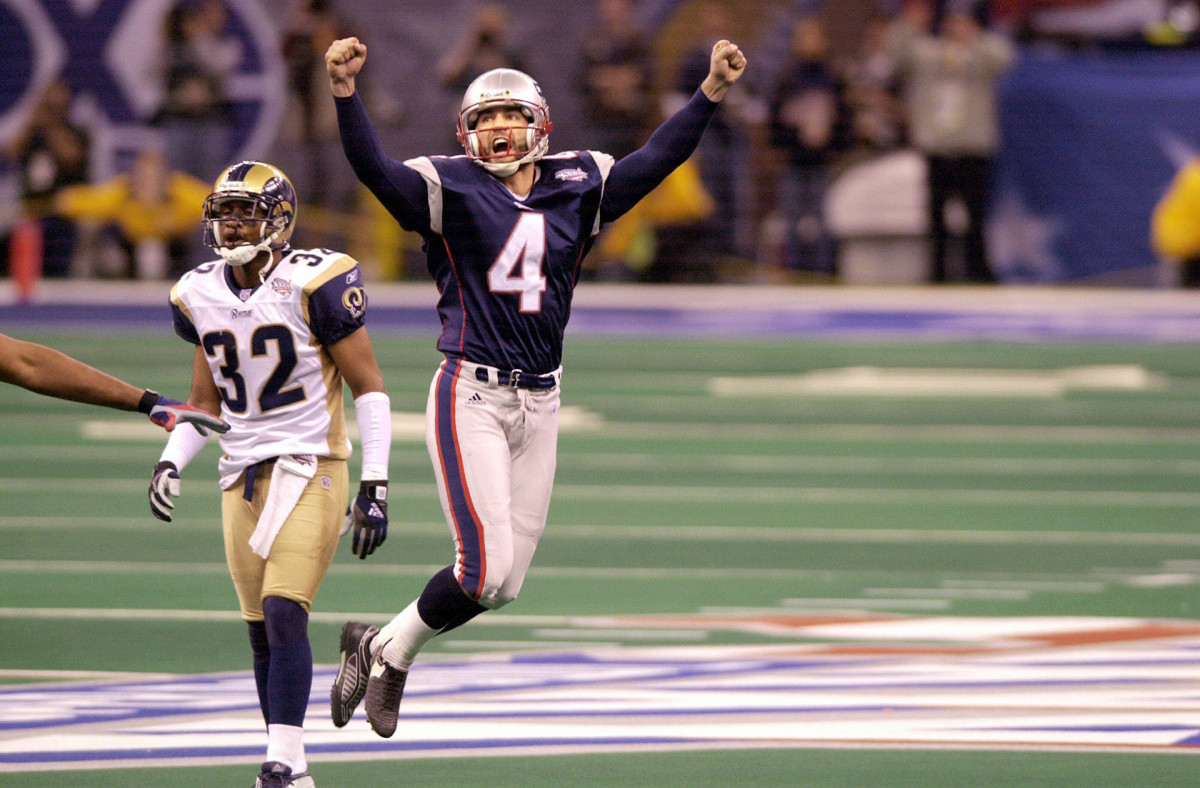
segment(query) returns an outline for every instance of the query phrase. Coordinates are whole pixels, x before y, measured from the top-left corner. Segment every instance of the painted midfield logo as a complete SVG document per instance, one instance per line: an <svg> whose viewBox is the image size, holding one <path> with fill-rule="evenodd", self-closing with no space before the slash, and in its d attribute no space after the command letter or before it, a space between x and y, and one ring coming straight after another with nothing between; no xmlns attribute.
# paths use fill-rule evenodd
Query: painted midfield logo
<svg viewBox="0 0 1200 788"><path fill-rule="evenodd" d="M827 616L782 612L763 616L634 616L571 620L578 632L735 630L773 636L771 642L733 646L692 645L686 648L608 648L591 652L481 655L471 660L425 659L410 678L398 737L383 743L361 719L338 731L328 721L328 697L314 692L306 740L312 751L344 758L487 753L502 747L527 753L561 754L566 750L694 749L700 746L896 746L1106 750L1116 747L1161 752L1191 751L1200 743L1200 626L1194 622L1129 619L964 619ZM230 758L252 762L261 756L261 716L252 674L242 673L0 687L0 773L58 767L92 768L122 764L170 765L173 760ZM314 687L330 685L336 668L317 666Z"/></svg>

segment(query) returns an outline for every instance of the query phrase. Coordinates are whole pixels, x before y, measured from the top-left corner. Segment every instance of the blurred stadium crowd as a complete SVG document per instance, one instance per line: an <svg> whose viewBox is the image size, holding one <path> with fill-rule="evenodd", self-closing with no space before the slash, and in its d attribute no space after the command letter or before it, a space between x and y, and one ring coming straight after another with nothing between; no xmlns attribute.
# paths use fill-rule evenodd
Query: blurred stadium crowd
<svg viewBox="0 0 1200 788"><path fill-rule="evenodd" d="M323 52L335 38L355 34L368 44L374 65L363 92L392 157L459 153L453 128L462 89L482 70L504 65L526 70L541 82L555 123L551 151L587 148L625 156L698 87L716 38L735 39L751 60L746 77L724 102L696 155L626 217L605 229L584 266L587 279L658 282L1066 282L1196 286L1200 248L1200 169L1187 177L1197 139L1198 93L1163 99L1181 120L1145 132L1158 135L1159 159L1141 168L1150 180L1130 197L1130 231L1093 216L1090 232L1117 244L1117 264L1064 264L1062 248L1075 246L1068 219L1037 209L1042 165L1009 137L1030 127L1026 98L1040 87L1025 63L1118 63L1146 77L1146 54L1194 56L1200 14L1191 0L565 0L421 3L374 0L128 0L96 4L0 1L0 37L9 43L7 77L0 81L0 274L13 277L174 278L203 259L198 212L213 179L230 162L253 156L281 166L297 186L302 204L295 245L346 249L380 280L424 279L417 238L402 232L356 181L342 154L324 68ZM1078 154L1098 145L1067 119L1051 133ZM1176 61L1154 61L1165 75L1186 79ZM1010 221L1007 236L995 228L1002 213ZM1012 188L997 188L998 172Z"/></svg>

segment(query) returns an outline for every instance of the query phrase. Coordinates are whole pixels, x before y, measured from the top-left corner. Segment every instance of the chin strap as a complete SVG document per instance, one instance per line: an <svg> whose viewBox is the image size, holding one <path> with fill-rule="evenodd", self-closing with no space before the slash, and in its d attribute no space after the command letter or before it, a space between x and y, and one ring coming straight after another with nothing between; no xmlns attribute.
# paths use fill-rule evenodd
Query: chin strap
<svg viewBox="0 0 1200 788"><path fill-rule="evenodd" d="M482 166L491 174L497 177L504 178L515 174L522 165L539 160L545 155L548 149L548 141L544 136L521 158L512 162L492 162L479 158L475 159L476 163Z"/></svg>
<svg viewBox="0 0 1200 788"><path fill-rule="evenodd" d="M279 230L257 244L251 245L242 245L231 248L217 245L216 251L227 263L233 266L242 266L247 264L257 257L260 252L270 252L272 244L278 240Z"/></svg>
<svg viewBox="0 0 1200 788"><path fill-rule="evenodd" d="M500 163L479 161L478 163L494 176L502 178L508 177L516 173L523 162L519 161Z"/></svg>
<svg viewBox="0 0 1200 788"><path fill-rule="evenodd" d="M255 258L260 252L270 248L265 244L260 244L256 245L245 245L231 248L223 247L218 247L216 251L230 265L239 267L245 265Z"/></svg>

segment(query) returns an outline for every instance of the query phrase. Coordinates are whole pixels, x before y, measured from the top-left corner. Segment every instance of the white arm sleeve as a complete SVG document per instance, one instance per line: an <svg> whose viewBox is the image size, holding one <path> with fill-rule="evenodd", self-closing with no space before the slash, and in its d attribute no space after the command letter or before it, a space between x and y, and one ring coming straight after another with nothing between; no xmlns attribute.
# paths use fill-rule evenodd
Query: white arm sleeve
<svg viewBox="0 0 1200 788"><path fill-rule="evenodd" d="M369 392L354 399L360 436L362 455L361 480L388 480L388 463L392 436L390 402L388 395L383 392Z"/></svg>
<svg viewBox="0 0 1200 788"><path fill-rule="evenodd" d="M196 457L209 441L209 435L202 435L191 423L179 425L171 432L166 445L160 457L160 461L168 461L173 462L180 472Z"/></svg>

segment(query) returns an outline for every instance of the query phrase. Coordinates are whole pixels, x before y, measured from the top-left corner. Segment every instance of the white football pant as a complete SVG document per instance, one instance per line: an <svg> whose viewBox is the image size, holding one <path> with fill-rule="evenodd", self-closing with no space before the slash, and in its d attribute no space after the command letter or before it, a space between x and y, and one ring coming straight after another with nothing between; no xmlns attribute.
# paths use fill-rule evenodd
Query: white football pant
<svg viewBox="0 0 1200 788"><path fill-rule="evenodd" d="M476 370L482 367L470 362L448 359L440 365L431 385L426 414L426 440L436 474L441 503L456 544L455 575L466 593L487 608L497 608L512 601L518 594L546 522L555 473L560 386L536 391L499 385L494 370L485 367L490 383L478 380Z"/></svg>

